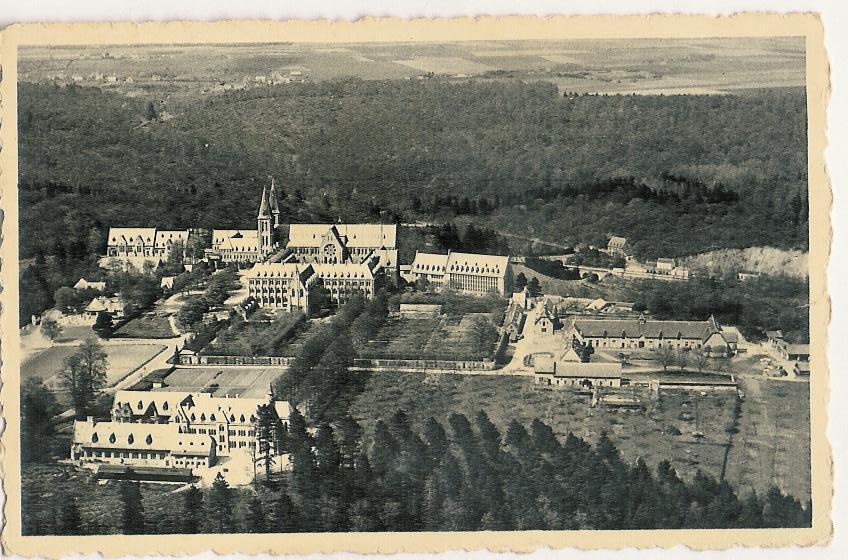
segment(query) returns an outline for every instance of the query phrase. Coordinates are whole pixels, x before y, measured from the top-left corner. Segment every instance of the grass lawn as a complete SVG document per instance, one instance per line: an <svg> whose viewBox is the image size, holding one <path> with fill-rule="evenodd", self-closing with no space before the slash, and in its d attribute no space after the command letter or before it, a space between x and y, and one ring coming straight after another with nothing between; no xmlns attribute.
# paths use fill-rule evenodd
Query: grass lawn
<svg viewBox="0 0 848 560"><path fill-rule="evenodd" d="M373 373L369 375L365 388L351 408L351 413L363 426L369 444L374 424L379 419L387 420L399 409L403 409L418 428L431 415L447 427L447 419L452 412L465 414L470 420L482 408L504 436L509 420L514 418L526 426L536 417L550 425L560 439L570 432L593 443L605 429L625 460L631 462L643 458L653 470L662 459L668 459L683 477L689 479L699 469L718 478L721 472L726 446L732 435L727 431L732 425L736 394L732 392L707 393L680 391L663 391L660 397L652 399L648 389L623 390L624 396L638 396L646 406L645 411L626 411L602 407L590 408L588 398L562 388L535 386L529 378L515 377ZM771 482L756 472L737 473L729 469L726 477L735 484L745 481L759 492L766 490ZM787 490L800 493L803 474L786 469ZM809 457L787 445L785 461L789 464L789 455ZM749 422L746 401L740 423ZM692 432L702 432L705 437L695 437ZM806 421L800 417L796 422L800 425Z"/></svg>
<svg viewBox="0 0 848 560"><path fill-rule="evenodd" d="M146 313L133 319L115 331L112 336L114 338L172 338L177 336L172 327L169 318L155 313Z"/></svg>
<svg viewBox="0 0 848 560"><path fill-rule="evenodd" d="M142 344L131 344L111 344L103 346L107 356L107 385L111 385L121 379L166 348L162 345ZM49 386L54 386L58 384L56 377L63 367L65 358L78 351L76 346L54 346L38 353L21 365L21 379L39 377Z"/></svg>
<svg viewBox="0 0 848 560"><path fill-rule="evenodd" d="M361 356L371 358L467 360L487 359L493 356L497 339L497 332L493 325L485 341L479 341L474 333L475 320L482 319L491 325L492 319L489 313L476 313L459 316L444 316L422 318L404 317L390 319L364 351Z"/></svg>

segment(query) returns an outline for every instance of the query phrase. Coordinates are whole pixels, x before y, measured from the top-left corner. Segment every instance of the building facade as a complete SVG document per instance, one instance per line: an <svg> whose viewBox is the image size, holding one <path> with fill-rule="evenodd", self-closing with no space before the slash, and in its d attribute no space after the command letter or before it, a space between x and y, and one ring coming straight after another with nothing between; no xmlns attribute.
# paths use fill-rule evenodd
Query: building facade
<svg viewBox="0 0 848 560"><path fill-rule="evenodd" d="M666 347L692 349L707 348L712 355L732 355L736 353L737 337L735 333L724 331L713 316L706 321L664 321L648 320L642 315L639 319L575 319L573 327L573 336L582 344L590 345L595 348L628 349L644 348L651 349Z"/></svg>
<svg viewBox="0 0 848 560"><path fill-rule="evenodd" d="M348 263L359 264L375 255L379 257L381 267L387 271L396 270L398 266L397 229L396 224L338 224L290 224L289 229L289 240L286 246L300 262L319 264L343 264Z"/></svg>
<svg viewBox="0 0 848 560"><path fill-rule="evenodd" d="M542 385L561 386L579 389L590 389L596 387L609 387L616 388L621 387L622 367L620 363L590 363L572 362L548 359L539 361L535 366L534 373L534 383Z"/></svg>
<svg viewBox="0 0 848 560"><path fill-rule="evenodd" d="M99 422L90 417L85 421L75 421L73 438L71 448L71 459L81 465L112 464L141 467L180 468L198 469L212 467L217 461L217 448L213 434L184 433L178 424L125 423L113 421Z"/></svg>
<svg viewBox="0 0 848 560"><path fill-rule="evenodd" d="M337 305L342 305L348 301L357 293L371 300L378 290L381 268L381 260L376 254L359 263L311 263L305 264L292 261L276 263L258 263L247 273L248 295L256 300L259 307L291 311L297 309L309 314L314 310L314 304L318 290L325 290L326 295Z"/></svg>
<svg viewBox="0 0 848 560"><path fill-rule="evenodd" d="M288 402L273 400L270 394L267 398L217 397L207 393L193 393L162 391L128 391L122 390L115 393L112 410L112 422L120 424L164 424L178 427L178 433L213 439L216 456L226 456L238 451L250 452L256 448L256 423L260 406L268 406L275 421L288 422L289 408Z"/></svg>
<svg viewBox="0 0 848 560"><path fill-rule="evenodd" d="M319 278L313 266L290 262L285 263L257 263L248 272L246 276L248 287L248 296L254 299L260 308L280 309L288 311L300 310L308 314L312 311L313 299Z"/></svg>
<svg viewBox="0 0 848 560"><path fill-rule="evenodd" d="M175 243L180 242L184 247L189 237L189 230L159 230L155 227L135 228L114 227L109 229L107 244L107 257L118 258L129 258L133 259L144 258L154 261L167 260Z"/></svg>
<svg viewBox="0 0 848 560"><path fill-rule="evenodd" d="M509 256L501 256L451 252L445 255L417 252L410 271L412 281L423 279L436 287L447 288L462 292L482 295L493 293L504 295L511 293L513 278Z"/></svg>

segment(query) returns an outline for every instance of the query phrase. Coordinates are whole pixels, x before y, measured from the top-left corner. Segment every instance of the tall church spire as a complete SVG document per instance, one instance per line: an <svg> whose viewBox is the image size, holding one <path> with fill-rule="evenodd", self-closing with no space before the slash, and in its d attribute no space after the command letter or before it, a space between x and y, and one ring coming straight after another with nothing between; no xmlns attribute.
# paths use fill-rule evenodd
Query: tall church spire
<svg viewBox="0 0 848 560"><path fill-rule="evenodd" d="M273 227L279 227L280 223L280 211L278 199L274 178L272 177L271 181L271 185L269 195L269 207L270 211L274 218Z"/></svg>
<svg viewBox="0 0 848 560"><path fill-rule="evenodd" d="M258 218L270 218L271 215L269 211L269 203L268 198L267 191L265 187L263 187L258 215Z"/></svg>

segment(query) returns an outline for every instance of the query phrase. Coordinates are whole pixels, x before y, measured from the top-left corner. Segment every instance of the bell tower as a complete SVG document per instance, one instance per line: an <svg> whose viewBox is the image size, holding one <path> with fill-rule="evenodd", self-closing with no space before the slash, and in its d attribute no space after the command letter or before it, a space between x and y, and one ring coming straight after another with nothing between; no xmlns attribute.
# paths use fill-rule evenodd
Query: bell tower
<svg viewBox="0 0 848 560"><path fill-rule="evenodd" d="M261 258L268 255L273 249L272 216L269 207L269 201L266 189L264 186L263 188L257 220L258 242L259 256Z"/></svg>

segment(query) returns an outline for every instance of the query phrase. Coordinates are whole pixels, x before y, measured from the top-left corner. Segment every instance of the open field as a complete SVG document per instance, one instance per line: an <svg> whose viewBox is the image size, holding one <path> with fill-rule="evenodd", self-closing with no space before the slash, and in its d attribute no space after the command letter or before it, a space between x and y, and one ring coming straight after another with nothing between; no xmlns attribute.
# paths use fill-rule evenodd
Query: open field
<svg viewBox="0 0 848 560"><path fill-rule="evenodd" d="M268 392L271 383L282 374L285 368L277 367L219 367L212 366L208 367L178 368L164 379L167 387L161 390L198 392L214 387L213 395L220 396L264 397Z"/></svg>
<svg viewBox="0 0 848 560"><path fill-rule="evenodd" d="M172 327L168 316L157 313L146 313L133 319L115 331L112 335L113 338L172 338L178 336L174 331Z"/></svg>
<svg viewBox="0 0 848 560"><path fill-rule="evenodd" d="M757 376L745 376L741 380L745 396L738 434L734 435L734 444L728 456L727 477L747 487L752 486L751 481L769 482L805 501L809 495L811 483L810 448L810 418L809 383L805 381L794 382L790 381L767 379Z"/></svg>
<svg viewBox="0 0 848 560"><path fill-rule="evenodd" d="M803 42L789 38L747 39L742 41L735 39L712 40L666 39L459 42L436 43L341 44L330 46L293 44L165 46L161 45L146 47L101 46L81 49L31 47L20 52L20 75L23 80L71 79L75 75L84 86L96 83L139 95L152 88L163 89L168 78L177 80L172 87L187 84L212 91L223 82L239 87L276 72L288 77L294 71L311 81L330 80L355 75L363 79L405 79L427 71L443 75L465 74L493 79L546 79L554 81L562 91L610 93L716 93L761 87L803 86ZM117 77L116 83L104 82L109 75Z"/></svg>
<svg viewBox="0 0 848 560"><path fill-rule="evenodd" d="M653 469L661 459L668 459L684 478L691 478L699 469L718 478L721 474L736 402L736 392L707 393L676 391L664 391L658 399L652 397L647 389L624 389L622 395L639 397L645 407L645 411L629 411L589 406L589 398L568 390L534 385L531 380L514 377L374 373L370 375L364 391L351 408L351 413L366 429L366 437L370 438L374 423L380 419L387 420L397 409L403 409L417 427L430 416L444 423L451 413L462 413L470 418L483 408L503 435L510 420L514 418L526 426L536 417L549 424L560 439L570 432L591 442L596 441L601 431L605 430L628 462L641 457ZM744 481L759 492L767 490L773 479L755 470L742 473L729 467L727 477L732 484ZM786 471L783 478L784 490L796 492L804 502L804 472ZM746 400L740 421L743 426L749 421ZM793 448L787 446L786 461ZM704 436L692 435L701 431Z"/></svg>
<svg viewBox="0 0 848 560"><path fill-rule="evenodd" d="M113 384L121 379L166 348L162 345L140 344L109 344L103 346L107 356L107 385ZM54 387L57 383L56 375L62 370L64 359L78 350L76 346L55 346L39 352L22 364L21 371L21 378L39 377L49 386Z"/></svg>

